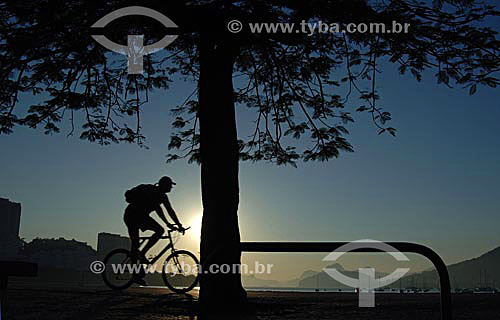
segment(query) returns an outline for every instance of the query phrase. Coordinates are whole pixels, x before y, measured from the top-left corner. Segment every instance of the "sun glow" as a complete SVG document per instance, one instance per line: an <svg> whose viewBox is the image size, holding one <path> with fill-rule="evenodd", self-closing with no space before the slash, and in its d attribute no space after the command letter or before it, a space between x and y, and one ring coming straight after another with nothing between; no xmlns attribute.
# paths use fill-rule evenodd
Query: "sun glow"
<svg viewBox="0 0 500 320"><path fill-rule="evenodd" d="M188 230L189 237L198 242L200 241L201 233L202 215L200 214L196 214L190 221L188 226L191 226L190 230Z"/></svg>

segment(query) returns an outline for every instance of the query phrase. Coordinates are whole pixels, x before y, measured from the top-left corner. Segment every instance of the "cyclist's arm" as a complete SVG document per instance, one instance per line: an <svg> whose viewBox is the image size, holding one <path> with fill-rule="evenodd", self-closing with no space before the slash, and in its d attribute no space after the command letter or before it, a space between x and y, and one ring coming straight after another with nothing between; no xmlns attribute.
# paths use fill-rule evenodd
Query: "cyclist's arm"
<svg viewBox="0 0 500 320"><path fill-rule="evenodd" d="M168 199L169 198L165 196L164 201L163 199L163 204L169 215L171 217L175 224L181 227L182 227L182 225L177 216Z"/></svg>
<svg viewBox="0 0 500 320"><path fill-rule="evenodd" d="M165 223L170 227L171 225L168 221L163 211L163 210L160 205L158 205L155 210L155 211L162 221Z"/></svg>

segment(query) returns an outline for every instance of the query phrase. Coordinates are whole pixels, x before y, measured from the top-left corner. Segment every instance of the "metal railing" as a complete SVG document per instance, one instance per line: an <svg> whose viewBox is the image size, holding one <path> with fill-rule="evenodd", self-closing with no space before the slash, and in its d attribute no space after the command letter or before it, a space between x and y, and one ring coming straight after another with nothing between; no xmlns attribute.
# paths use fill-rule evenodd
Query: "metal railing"
<svg viewBox="0 0 500 320"><path fill-rule="evenodd" d="M429 259L436 268L439 276L440 286L441 320L452 320L451 294L451 288L448 271L444 262L436 252L429 248L420 244L404 242L384 242L400 252L413 253L419 254ZM338 249L349 242L241 242L241 252L330 252ZM354 250L349 252L381 252L381 250L367 247ZM358 243L359 247L363 247L362 243Z"/></svg>

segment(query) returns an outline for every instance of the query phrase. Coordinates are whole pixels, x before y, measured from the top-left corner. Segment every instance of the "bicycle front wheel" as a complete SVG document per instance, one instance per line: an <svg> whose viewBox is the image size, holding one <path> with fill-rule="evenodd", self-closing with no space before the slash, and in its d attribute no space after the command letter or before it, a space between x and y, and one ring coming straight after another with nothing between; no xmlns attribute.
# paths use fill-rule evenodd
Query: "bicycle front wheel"
<svg viewBox="0 0 500 320"><path fill-rule="evenodd" d="M104 272L102 273L102 277L105 284L110 288L114 290L123 290L129 288L133 284L134 280L134 270L132 262L130 256L129 250L123 249L115 249L106 256L103 261L105 268Z"/></svg>
<svg viewBox="0 0 500 320"><path fill-rule="evenodd" d="M184 293L190 291L197 285L199 278L199 262L195 255L186 250L178 250L169 255L165 261L162 272L163 281L169 289L177 293Z"/></svg>

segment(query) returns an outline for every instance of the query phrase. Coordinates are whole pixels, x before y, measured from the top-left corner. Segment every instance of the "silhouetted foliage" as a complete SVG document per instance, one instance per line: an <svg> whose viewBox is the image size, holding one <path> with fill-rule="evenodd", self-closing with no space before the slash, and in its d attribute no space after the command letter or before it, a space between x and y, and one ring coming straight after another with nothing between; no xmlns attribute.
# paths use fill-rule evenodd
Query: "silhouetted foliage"
<svg viewBox="0 0 500 320"><path fill-rule="evenodd" d="M81 126L80 138L104 144L122 141L143 144L140 115L152 91L168 89L175 73L197 82L199 74L199 40L205 34L223 34L240 48L234 66L237 89L234 95L235 101L255 111L255 131L248 137L240 137L240 160L266 160L281 164L292 164L297 160L325 160L338 156L340 151L353 151L345 136L349 133L345 125L353 121L353 112L369 112L379 133L395 134L395 129L387 125L392 115L378 102L377 79L381 63L395 65L401 74L409 73L419 82L425 69L433 69L438 82L448 86L466 87L474 95L479 85L495 87L498 83L497 72L500 68L499 45L495 31L481 24L485 17L499 15L496 10L477 1L459 0L418 2L409 0L375 1L352 0L282 1L170 1L164 5L149 0L140 4L164 13L180 27L180 37L162 53L145 56L144 75L127 75L126 60L102 47L91 38L90 26L101 17L115 9L131 4L127 1L0 1L0 133L9 134L17 124L34 128L41 126L46 134L59 132L61 122L67 118L71 124L71 135L75 130L75 123ZM409 34L331 33L298 34L270 33L251 34L247 28L237 35L229 35L225 26L231 19L239 19L245 24L249 22L292 22L298 25L301 21L345 24L353 22L381 22L390 27L392 21L411 24ZM188 156L191 161L199 161L199 129L197 125L198 96L195 91L183 104L172 108L175 132L171 138L169 149L181 151L169 155L168 161ZM126 43L126 34L145 34L147 43L153 43L166 32L148 19L127 18L116 19L104 32L117 42ZM37 94L41 101L26 108L16 104L22 94ZM295 142L305 137L307 144Z"/></svg>

